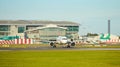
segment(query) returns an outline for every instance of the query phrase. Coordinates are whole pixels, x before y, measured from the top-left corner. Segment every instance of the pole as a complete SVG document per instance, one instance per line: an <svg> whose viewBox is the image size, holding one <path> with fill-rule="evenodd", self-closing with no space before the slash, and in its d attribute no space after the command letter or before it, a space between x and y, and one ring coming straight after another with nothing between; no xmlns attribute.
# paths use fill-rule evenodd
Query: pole
<svg viewBox="0 0 120 67"><path fill-rule="evenodd" d="M111 28L110 24L110 20L108 20L108 34L111 34L110 28L111 30L110 26Z"/></svg>

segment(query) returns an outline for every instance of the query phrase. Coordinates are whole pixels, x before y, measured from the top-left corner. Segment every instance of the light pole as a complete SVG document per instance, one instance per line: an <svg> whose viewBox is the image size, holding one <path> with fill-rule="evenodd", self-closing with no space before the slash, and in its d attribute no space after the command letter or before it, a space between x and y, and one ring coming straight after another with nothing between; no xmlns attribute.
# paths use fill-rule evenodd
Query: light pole
<svg viewBox="0 0 120 67"><path fill-rule="evenodd" d="M108 34L111 34L111 31L110 20L108 20Z"/></svg>

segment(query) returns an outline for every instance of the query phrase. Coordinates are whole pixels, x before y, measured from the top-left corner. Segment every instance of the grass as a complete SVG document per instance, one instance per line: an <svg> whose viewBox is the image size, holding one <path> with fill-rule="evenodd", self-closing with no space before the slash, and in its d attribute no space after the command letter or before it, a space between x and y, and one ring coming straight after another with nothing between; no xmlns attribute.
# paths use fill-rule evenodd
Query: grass
<svg viewBox="0 0 120 67"><path fill-rule="evenodd" d="M0 45L0 48L31 48L42 47L51 46L47 44L3 44L5 45Z"/></svg>
<svg viewBox="0 0 120 67"><path fill-rule="evenodd" d="M50 45L48 44L13 44L7 45L9 44L3 44L5 45L0 45L0 48L33 48L46 47L50 47ZM73 47L82 48L120 48L120 44L101 44L97 45L91 44L75 44L77 45ZM62 47L66 45L64 45L57 45L57 47Z"/></svg>
<svg viewBox="0 0 120 67"><path fill-rule="evenodd" d="M120 52L119 50L115 51L101 51L103 50L99 51L87 51L71 50L45 50L37 51L31 50L33 51L0 51L0 67L120 67Z"/></svg>

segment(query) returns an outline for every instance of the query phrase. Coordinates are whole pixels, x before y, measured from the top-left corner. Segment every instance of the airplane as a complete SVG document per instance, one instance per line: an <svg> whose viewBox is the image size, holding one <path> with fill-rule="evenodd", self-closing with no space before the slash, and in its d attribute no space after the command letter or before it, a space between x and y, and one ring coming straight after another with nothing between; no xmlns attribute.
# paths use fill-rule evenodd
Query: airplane
<svg viewBox="0 0 120 67"><path fill-rule="evenodd" d="M72 47L70 46L75 46L75 42L72 40L74 39L68 40L67 37L63 36L59 36L55 39L57 40L51 41L50 42L50 46L53 46L51 47L56 48L57 45L56 44L64 45L68 48Z"/></svg>

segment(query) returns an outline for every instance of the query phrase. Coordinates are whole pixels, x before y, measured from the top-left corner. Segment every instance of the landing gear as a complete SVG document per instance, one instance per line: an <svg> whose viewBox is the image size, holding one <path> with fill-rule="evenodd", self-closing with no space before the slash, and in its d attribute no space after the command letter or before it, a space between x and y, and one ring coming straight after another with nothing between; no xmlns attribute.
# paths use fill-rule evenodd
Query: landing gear
<svg viewBox="0 0 120 67"><path fill-rule="evenodd" d="M72 47L75 46L75 42L67 42L67 44L65 45L66 44L62 44L66 46L63 47L70 48ZM56 48L56 42L50 42L50 46L53 48ZM61 45L61 46L62 46L62 45Z"/></svg>
<svg viewBox="0 0 120 67"><path fill-rule="evenodd" d="M72 46L75 46L75 42L68 42L66 47L69 48Z"/></svg>
<svg viewBox="0 0 120 67"><path fill-rule="evenodd" d="M53 48L56 48L56 45L53 45Z"/></svg>
<svg viewBox="0 0 120 67"><path fill-rule="evenodd" d="M68 42L66 47L69 48L70 48L71 44L71 42Z"/></svg>
<svg viewBox="0 0 120 67"><path fill-rule="evenodd" d="M55 44L52 42L50 42L50 46L53 46Z"/></svg>
<svg viewBox="0 0 120 67"><path fill-rule="evenodd" d="M70 48L70 45L67 45L67 48Z"/></svg>
<svg viewBox="0 0 120 67"><path fill-rule="evenodd" d="M50 45L51 46L54 48L56 48L56 46L54 42L51 42Z"/></svg>
<svg viewBox="0 0 120 67"><path fill-rule="evenodd" d="M75 42L73 42L72 41L71 46L75 46Z"/></svg>

